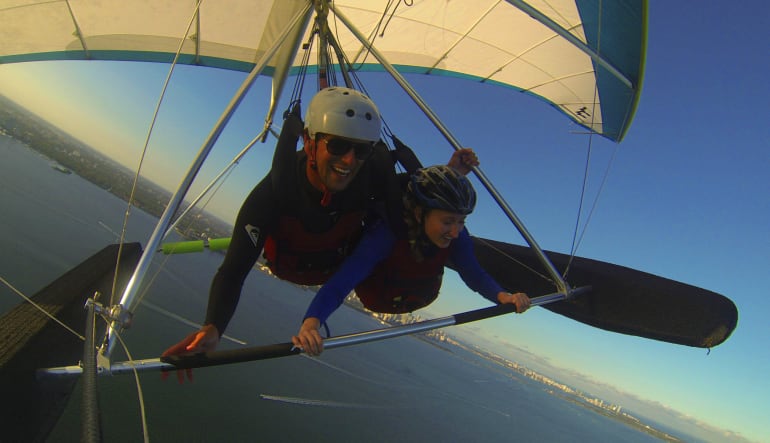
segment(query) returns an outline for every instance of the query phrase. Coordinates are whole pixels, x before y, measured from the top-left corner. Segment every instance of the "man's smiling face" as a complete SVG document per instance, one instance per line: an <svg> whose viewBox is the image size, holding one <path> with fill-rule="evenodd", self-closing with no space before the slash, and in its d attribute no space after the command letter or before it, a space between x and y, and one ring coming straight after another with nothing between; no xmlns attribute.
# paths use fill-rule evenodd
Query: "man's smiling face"
<svg viewBox="0 0 770 443"><path fill-rule="evenodd" d="M314 142L315 146L316 177L309 177L312 184L321 190L325 189L317 185L321 184L330 192L338 192L344 190L352 181L361 168L365 160L356 157L356 150L352 149L352 145L357 144L357 142L334 136L324 135L319 134ZM334 139L338 139L341 141L349 142L351 149L340 155L335 155L330 152L328 145Z"/></svg>

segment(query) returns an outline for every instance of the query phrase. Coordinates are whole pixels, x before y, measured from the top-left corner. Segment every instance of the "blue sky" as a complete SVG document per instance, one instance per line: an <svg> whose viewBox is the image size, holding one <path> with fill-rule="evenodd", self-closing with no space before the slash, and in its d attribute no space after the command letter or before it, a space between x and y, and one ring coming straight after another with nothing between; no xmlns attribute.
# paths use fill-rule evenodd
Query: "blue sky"
<svg viewBox="0 0 770 443"><path fill-rule="evenodd" d="M764 379L770 371L770 300L761 292L770 264L770 129L767 44L770 9L763 1L738 3L730 9L709 1L694 8L675 3L651 2L645 83L635 120L623 143L615 144L594 136L588 190L590 208L611 157L614 161L577 255L630 267L725 294L739 306L739 326L728 341L710 352L597 330L537 308L522 316L494 319L467 326L464 331L495 344L512 357L534 354L568 378L575 372L669 407L716 427L735 431L752 440L770 441L765 419L770 415L770 384ZM479 152L482 168L543 248L564 252L570 249L589 138L566 118L530 96L502 89L446 79L408 78L461 142ZM126 164L135 167L168 66L148 63L50 62L0 66L0 91ZM175 73L150 144L145 172L159 183L174 188L245 74L181 66ZM452 151L439 134L387 77L373 74L361 77L394 133L417 150L424 164L444 163ZM198 189L248 143L263 124L268 82L259 80L222 137L196 185ZM268 169L273 143L272 139L249 152L208 208L231 221L243 197ZM517 244L523 241L489 196L481 191L479 207L469 219L471 233ZM464 289L457 278L449 275L441 299L428 310L432 315L443 315L483 306L483 300ZM306 102L314 85L308 81Z"/></svg>

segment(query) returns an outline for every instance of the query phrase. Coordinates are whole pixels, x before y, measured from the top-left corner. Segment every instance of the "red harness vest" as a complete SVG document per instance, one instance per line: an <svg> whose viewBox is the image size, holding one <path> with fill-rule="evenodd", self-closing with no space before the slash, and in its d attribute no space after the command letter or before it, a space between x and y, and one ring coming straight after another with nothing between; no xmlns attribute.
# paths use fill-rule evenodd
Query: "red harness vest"
<svg viewBox="0 0 770 443"><path fill-rule="evenodd" d="M267 265L275 275L284 280L303 285L319 285L325 283L351 251L361 234L364 211L357 211L342 215L329 231L317 233L308 232L297 217L281 216L274 232L265 239L264 254Z"/></svg>
<svg viewBox="0 0 770 443"><path fill-rule="evenodd" d="M442 282L444 267L449 257L450 248L439 249L432 257L427 257L421 262L417 262L413 257L407 240L397 240L389 257L377 265L370 276L355 287L356 294L366 308L375 312L388 313L403 313L410 312L428 305L437 298Z"/></svg>

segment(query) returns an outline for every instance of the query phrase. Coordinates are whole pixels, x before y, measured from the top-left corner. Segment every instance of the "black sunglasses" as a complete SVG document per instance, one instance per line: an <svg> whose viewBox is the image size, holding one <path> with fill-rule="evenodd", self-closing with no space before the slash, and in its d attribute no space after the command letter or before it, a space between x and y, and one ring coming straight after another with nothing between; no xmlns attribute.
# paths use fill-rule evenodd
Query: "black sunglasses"
<svg viewBox="0 0 770 443"><path fill-rule="evenodd" d="M355 142L340 138L326 138L326 149L331 155L338 156L343 156L353 149L355 158L359 160L365 160L369 158L373 151L373 143Z"/></svg>

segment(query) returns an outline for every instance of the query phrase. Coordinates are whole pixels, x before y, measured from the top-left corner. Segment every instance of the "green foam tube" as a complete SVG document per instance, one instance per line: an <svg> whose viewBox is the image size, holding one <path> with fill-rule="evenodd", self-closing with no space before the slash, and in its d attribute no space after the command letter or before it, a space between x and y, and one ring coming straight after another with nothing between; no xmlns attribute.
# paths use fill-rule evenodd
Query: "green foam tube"
<svg viewBox="0 0 770 443"><path fill-rule="evenodd" d="M214 250L226 250L230 244L231 238L218 238L214 239L208 239L208 245L209 249Z"/></svg>
<svg viewBox="0 0 770 443"><path fill-rule="evenodd" d="M176 254L196 252L202 252L204 248L208 248L213 251L222 250L226 250L229 246L232 238L217 238L215 239L188 241L167 243L162 245L160 251L167 255L172 254Z"/></svg>
<svg viewBox="0 0 770 443"><path fill-rule="evenodd" d="M203 251L204 247L204 240L198 240L196 241L190 241L180 242L166 243L162 245L161 251L166 255L171 254L175 254L195 252L199 252Z"/></svg>

